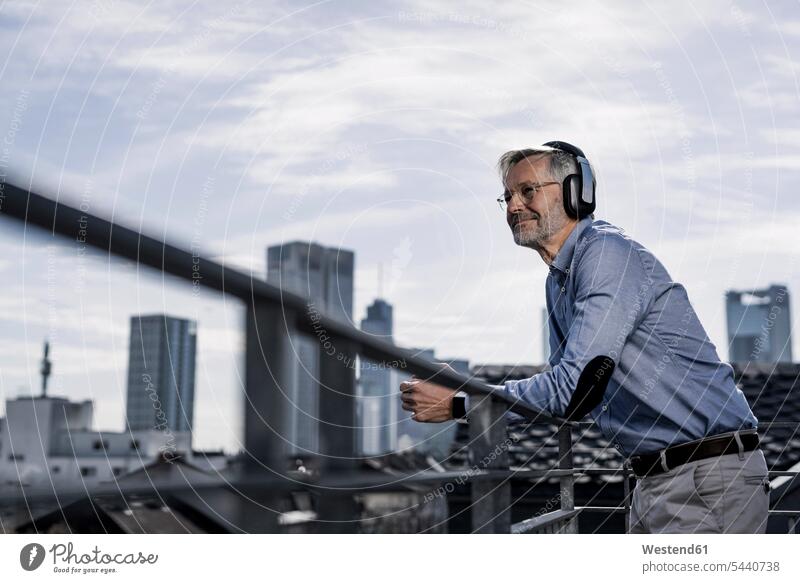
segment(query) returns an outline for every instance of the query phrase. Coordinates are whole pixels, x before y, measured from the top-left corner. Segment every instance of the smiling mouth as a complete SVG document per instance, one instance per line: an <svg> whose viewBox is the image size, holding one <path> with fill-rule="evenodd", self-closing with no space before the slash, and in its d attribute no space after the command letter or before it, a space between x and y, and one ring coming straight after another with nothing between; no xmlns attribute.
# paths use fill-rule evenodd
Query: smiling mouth
<svg viewBox="0 0 800 583"><path fill-rule="evenodd" d="M538 220L537 218L529 218L527 219L523 219L515 221L513 226L515 227L525 222L531 221Z"/></svg>

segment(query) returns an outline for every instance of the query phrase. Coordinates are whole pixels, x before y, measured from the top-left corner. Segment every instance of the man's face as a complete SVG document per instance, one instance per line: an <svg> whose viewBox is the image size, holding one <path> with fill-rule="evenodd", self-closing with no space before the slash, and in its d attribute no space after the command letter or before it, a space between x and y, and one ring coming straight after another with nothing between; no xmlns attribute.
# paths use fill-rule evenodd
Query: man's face
<svg viewBox="0 0 800 583"><path fill-rule="evenodd" d="M536 187L543 184L554 182L549 170L549 156L533 156L522 160L514 166L508 174L504 186L507 192L514 193L507 207L507 221L512 231L515 243L524 247L538 248L566 225L570 220L563 208L562 187L560 183ZM523 197L531 194L532 198L526 202Z"/></svg>

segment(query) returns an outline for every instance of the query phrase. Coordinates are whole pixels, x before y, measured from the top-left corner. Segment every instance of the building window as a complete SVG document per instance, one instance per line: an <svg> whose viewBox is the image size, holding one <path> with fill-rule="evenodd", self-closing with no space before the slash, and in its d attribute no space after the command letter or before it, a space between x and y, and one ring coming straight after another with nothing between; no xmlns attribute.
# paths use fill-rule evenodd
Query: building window
<svg viewBox="0 0 800 583"><path fill-rule="evenodd" d="M13 453L8 456L8 460L12 462L17 461L24 461L25 457L23 454L15 454Z"/></svg>
<svg viewBox="0 0 800 583"><path fill-rule="evenodd" d="M138 450L139 446L139 444L138 440L134 439L130 441L130 448L133 450Z"/></svg>
<svg viewBox="0 0 800 583"><path fill-rule="evenodd" d="M53 466L51 469L52 473L56 474L59 473L60 473L61 468L58 466Z"/></svg>
<svg viewBox="0 0 800 583"><path fill-rule="evenodd" d="M120 467L116 467L112 469L114 476L117 476L121 474L123 470L124 469Z"/></svg>
<svg viewBox="0 0 800 583"><path fill-rule="evenodd" d="M80 468L81 476L87 477L91 476L95 476L97 472L97 468L93 467L82 467Z"/></svg>
<svg viewBox="0 0 800 583"><path fill-rule="evenodd" d="M108 447L108 442L104 440L95 440L93 444L93 448L96 450L107 449Z"/></svg>

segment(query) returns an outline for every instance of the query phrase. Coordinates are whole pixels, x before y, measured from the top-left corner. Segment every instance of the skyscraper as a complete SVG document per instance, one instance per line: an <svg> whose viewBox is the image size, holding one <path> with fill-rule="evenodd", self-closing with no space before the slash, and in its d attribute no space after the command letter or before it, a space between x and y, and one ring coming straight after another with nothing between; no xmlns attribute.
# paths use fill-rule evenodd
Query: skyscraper
<svg viewBox="0 0 800 583"><path fill-rule="evenodd" d="M287 290L307 297L318 304L329 315L352 321L353 301L354 252L334 247L327 248L315 243L305 242L292 242L286 244L270 246L267 251L267 281Z"/></svg>
<svg viewBox="0 0 800 583"><path fill-rule="evenodd" d="M790 299L787 287L782 285L772 285L767 289L743 291L727 291L726 296L726 310L729 348L729 361L734 362L792 362Z"/></svg>
<svg viewBox="0 0 800 583"><path fill-rule="evenodd" d="M163 315L131 316L126 417L126 427L132 431L152 429L167 432L190 432L192 428L194 399L196 351L196 322Z"/></svg>
<svg viewBox="0 0 800 583"><path fill-rule="evenodd" d="M359 381L359 411L358 420L360 429L359 433L360 449L363 454L372 455L393 451L397 448L397 437L399 402L398 390L399 384L398 376L392 368L381 367L376 363L362 359ZM367 316L361 322L361 330L388 342L393 342L393 309L390 303L377 298L367 309Z"/></svg>
<svg viewBox="0 0 800 583"><path fill-rule="evenodd" d="M337 248L327 248L311 242L293 242L286 244L271 246L267 249L267 281L288 291L308 297L320 311L347 321L352 321L353 299L354 252ZM318 415L319 344L316 338L298 335L291 340L296 352L296 365L292 372L292 378L285 392L287 400L287 439L289 443L288 454L318 453L319 448Z"/></svg>

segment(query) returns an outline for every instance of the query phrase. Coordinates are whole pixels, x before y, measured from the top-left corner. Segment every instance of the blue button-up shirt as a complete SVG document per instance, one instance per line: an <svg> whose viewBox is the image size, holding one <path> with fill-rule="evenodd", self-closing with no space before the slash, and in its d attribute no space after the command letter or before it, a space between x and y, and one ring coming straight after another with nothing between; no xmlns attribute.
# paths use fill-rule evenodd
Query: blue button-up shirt
<svg viewBox="0 0 800 583"><path fill-rule="evenodd" d="M601 403L590 413L605 437L626 456L649 453L677 444L729 431L756 428L757 422L742 393L735 385L732 366L721 361L689 301L685 287L672 279L662 264L652 253L607 221L584 218L577 224L553 260L545 283L550 335L550 369L525 380L505 382L504 389L513 396L551 414L563 416L584 366L597 355L610 355L616 365Z"/></svg>

